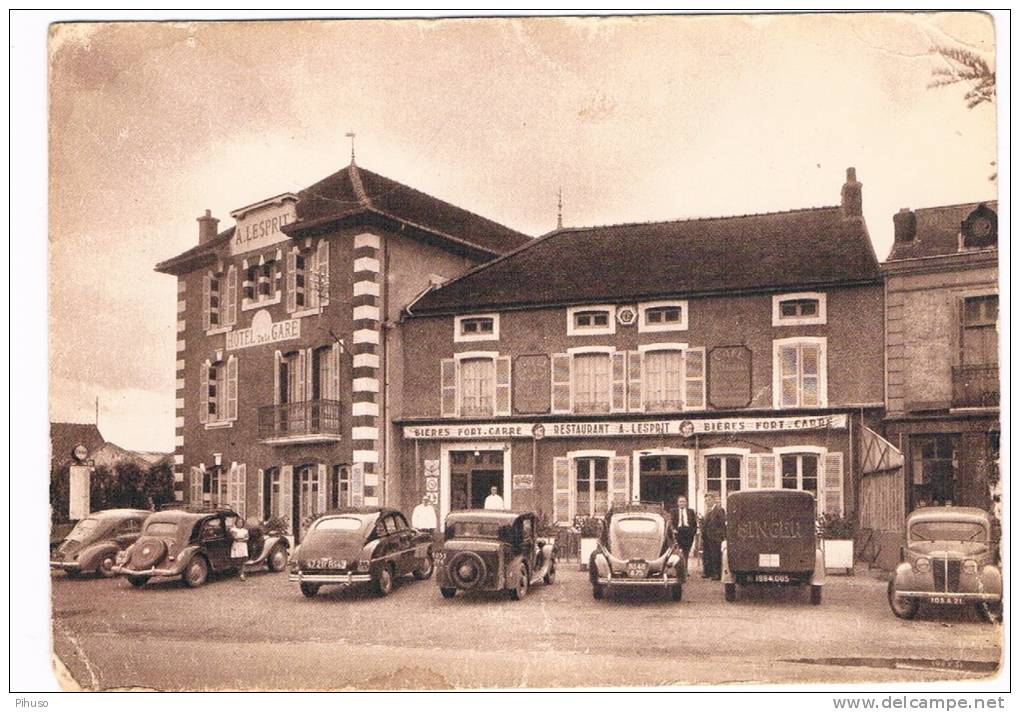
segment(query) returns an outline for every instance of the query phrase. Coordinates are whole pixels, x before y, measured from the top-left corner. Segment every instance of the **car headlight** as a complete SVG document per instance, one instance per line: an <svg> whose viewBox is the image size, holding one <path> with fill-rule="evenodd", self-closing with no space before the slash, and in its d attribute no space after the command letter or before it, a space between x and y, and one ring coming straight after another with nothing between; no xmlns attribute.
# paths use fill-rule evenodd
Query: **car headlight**
<svg viewBox="0 0 1020 712"><path fill-rule="evenodd" d="M919 573L928 573L931 569L931 563L929 559L923 557L919 557L915 562L915 570Z"/></svg>
<svg viewBox="0 0 1020 712"><path fill-rule="evenodd" d="M962 567L963 573L970 575L976 575L978 572L978 566L976 560L965 560Z"/></svg>
<svg viewBox="0 0 1020 712"><path fill-rule="evenodd" d="M358 560L358 572L368 572L370 568L370 560Z"/></svg>

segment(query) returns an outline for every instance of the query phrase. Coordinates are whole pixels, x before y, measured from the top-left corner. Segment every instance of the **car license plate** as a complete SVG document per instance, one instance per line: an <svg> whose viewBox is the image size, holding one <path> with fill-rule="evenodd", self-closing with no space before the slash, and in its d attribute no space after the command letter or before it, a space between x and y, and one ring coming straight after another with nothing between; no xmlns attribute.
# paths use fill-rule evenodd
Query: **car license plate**
<svg viewBox="0 0 1020 712"><path fill-rule="evenodd" d="M643 578L647 576L648 566L646 562L642 561L633 561L627 563L627 571L628 577L639 578Z"/></svg>
<svg viewBox="0 0 1020 712"><path fill-rule="evenodd" d="M756 574L753 578L754 581L760 583L790 583L791 579L790 575L784 574Z"/></svg>
<svg viewBox="0 0 1020 712"><path fill-rule="evenodd" d="M928 596L928 602L932 604L949 605L963 605L964 602L962 598L957 596Z"/></svg>

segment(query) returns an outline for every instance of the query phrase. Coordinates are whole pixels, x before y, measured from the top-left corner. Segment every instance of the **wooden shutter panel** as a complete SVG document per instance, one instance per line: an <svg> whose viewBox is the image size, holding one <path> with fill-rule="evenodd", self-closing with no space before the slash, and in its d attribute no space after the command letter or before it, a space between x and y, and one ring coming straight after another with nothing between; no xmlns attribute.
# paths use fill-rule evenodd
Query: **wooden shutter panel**
<svg viewBox="0 0 1020 712"><path fill-rule="evenodd" d="M190 469L190 480L189 503L194 505L202 503L203 489L203 473L201 468L193 465Z"/></svg>
<svg viewBox="0 0 1020 712"><path fill-rule="evenodd" d="M294 533L293 510L293 466L285 465L281 469L280 496L280 512L277 514L282 517L287 524L287 532Z"/></svg>
<svg viewBox="0 0 1020 712"><path fill-rule="evenodd" d="M291 399L291 402L303 402L306 400L305 387L305 382L307 377L306 370L306 354L305 350L298 350L295 361L296 373L293 379L296 391Z"/></svg>
<svg viewBox="0 0 1020 712"><path fill-rule="evenodd" d="M779 455L764 454L758 456L760 461L759 482L761 488L780 488L779 475L780 470Z"/></svg>
<svg viewBox="0 0 1020 712"><path fill-rule="evenodd" d="M331 382L329 386L329 399L340 401L340 377L341 349L339 343L333 342L332 351Z"/></svg>
<svg viewBox="0 0 1020 712"><path fill-rule="evenodd" d="M358 507L363 506L364 498L364 467L363 463L354 463L350 469L350 488L351 506Z"/></svg>
<svg viewBox="0 0 1020 712"><path fill-rule="evenodd" d="M199 414L199 422L203 424L208 423L209 409L209 375L210 363L207 361L201 365L200 380L200 386L198 402Z"/></svg>
<svg viewBox="0 0 1020 712"><path fill-rule="evenodd" d="M441 413L443 417L455 417L457 413L458 398L457 397L457 363L455 359L442 359L441 364Z"/></svg>
<svg viewBox="0 0 1020 712"><path fill-rule="evenodd" d="M210 312L211 310L211 276L205 273L202 277L202 317L203 329L207 331L211 328Z"/></svg>
<svg viewBox="0 0 1020 712"><path fill-rule="evenodd" d="M558 353L551 355L551 412L556 413L569 413L571 409L571 358L569 354Z"/></svg>
<svg viewBox="0 0 1020 712"><path fill-rule="evenodd" d="M553 512L554 523L570 525L571 521L571 501L572 497L571 476L571 463L569 458L561 457L555 457L553 464L554 473Z"/></svg>
<svg viewBox="0 0 1020 712"><path fill-rule="evenodd" d="M330 288L329 277L329 241L326 239L321 239L318 244L316 262L317 260L317 290L320 294L319 303L322 307L328 305Z"/></svg>
<svg viewBox="0 0 1020 712"><path fill-rule="evenodd" d="M227 365L227 408L226 419L231 420L236 420L238 416L238 361L236 356L232 355L228 358Z"/></svg>
<svg viewBox="0 0 1020 712"><path fill-rule="evenodd" d="M278 406L281 402L280 374L281 370L282 355L280 351L276 351L274 361L274 404Z"/></svg>
<svg viewBox="0 0 1020 712"><path fill-rule="evenodd" d="M256 472L257 476L257 491L258 507L257 518L260 520L267 520L271 515L266 513L264 491L265 493L265 474L263 469L259 468Z"/></svg>
<svg viewBox="0 0 1020 712"><path fill-rule="evenodd" d="M843 468L844 458L841 452L825 453L823 460L823 470L822 485L819 489L820 493L819 508L821 512L841 516L843 512Z"/></svg>
<svg viewBox="0 0 1020 712"><path fill-rule="evenodd" d="M759 455L748 455L746 459L746 485L747 489L757 489L761 487L760 480L760 476L761 464Z"/></svg>
<svg viewBox="0 0 1020 712"><path fill-rule="evenodd" d="M628 353L628 409L631 411L643 411L642 392L642 368L643 354L638 351L632 351Z"/></svg>
<svg viewBox="0 0 1020 712"><path fill-rule="evenodd" d="M705 347L699 347L686 350L684 355L685 359L685 409L704 409L706 397L705 378Z"/></svg>
<svg viewBox="0 0 1020 712"><path fill-rule="evenodd" d="M629 470L630 458L626 456L619 456L611 458L610 464L609 491L609 497L610 505L627 503L629 500Z"/></svg>
<svg viewBox="0 0 1020 712"><path fill-rule="evenodd" d="M231 265L228 270L226 284L226 313L224 325L234 325L237 321L237 300L238 280L237 269L235 265Z"/></svg>
<svg viewBox="0 0 1020 712"><path fill-rule="evenodd" d="M495 415L511 415L511 359L508 355L496 358L495 369Z"/></svg>
<svg viewBox="0 0 1020 712"><path fill-rule="evenodd" d="M292 250L287 252L286 259L286 311L291 312L296 310L296 288L297 254Z"/></svg>
<svg viewBox="0 0 1020 712"><path fill-rule="evenodd" d="M328 482L327 465L323 464L318 464L317 469L317 514L321 514L327 511L327 488Z"/></svg>
<svg viewBox="0 0 1020 712"><path fill-rule="evenodd" d="M627 352L614 352L611 357L612 379L611 408L611 412L625 412L627 408L627 396L626 392L628 376L627 369Z"/></svg>

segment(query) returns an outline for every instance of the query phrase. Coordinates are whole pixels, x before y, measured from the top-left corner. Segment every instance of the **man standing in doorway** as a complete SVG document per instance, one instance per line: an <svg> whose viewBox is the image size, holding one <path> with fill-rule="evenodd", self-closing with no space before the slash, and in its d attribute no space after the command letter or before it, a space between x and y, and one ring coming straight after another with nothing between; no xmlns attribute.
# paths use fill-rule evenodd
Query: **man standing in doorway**
<svg viewBox="0 0 1020 712"><path fill-rule="evenodd" d="M709 492L705 496L706 513L704 519L702 534L703 548L703 578L721 580L721 545L726 535L726 515L715 493Z"/></svg>
<svg viewBox="0 0 1020 712"><path fill-rule="evenodd" d="M490 488L490 493L486 498L484 502L484 509L489 510L501 510L505 509L503 498L498 493L498 489L495 485Z"/></svg>
<svg viewBox="0 0 1020 712"><path fill-rule="evenodd" d="M674 524L677 540L684 553L685 558L689 558L692 547L697 530L697 516L693 509L689 508L686 496L681 495L677 499L677 511L675 517Z"/></svg>
<svg viewBox="0 0 1020 712"><path fill-rule="evenodd" d="M429 495L424 494L421 501L412 511L411 522L412 527L421 531L432 533L437 527L437 518L435 509L432 505Z"/></svg>

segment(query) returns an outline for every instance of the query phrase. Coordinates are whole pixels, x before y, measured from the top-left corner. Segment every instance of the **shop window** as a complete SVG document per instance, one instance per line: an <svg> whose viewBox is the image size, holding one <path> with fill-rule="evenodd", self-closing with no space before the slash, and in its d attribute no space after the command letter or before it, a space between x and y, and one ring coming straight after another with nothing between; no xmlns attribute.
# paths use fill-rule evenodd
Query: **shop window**
<svg viewBox="0 0 1020 712"><path fill-rule="evenodd" d="M801 454L783 454L780 458L780 465L781 487L785 489L793 489L811 492L817 499L819 494L819 455L810 453Z"/></svg>
<svg viewBox="0 0 1020 712"><path fill-rule="evenodd" d="M822 293L798 293L794 294L773 295L773 326L825 324L827 319L826 314L826 295Z"/></svg>
<svg viewBox="0 0 1020 712"><path fill-rule="evenodd" d="M805 338L798 339L783 339L774 341L774 407L779 408L814 407L827 405L826 380L826 338Z"/></svg>
<svg viewBox="0 0 1020 712"><path fill-rule="evenodd" d="M957 468L958 435L952 434L913 436L910 441L911 455L911 504L912 508L953 504L956 486Z"/></svg>
<svg viewBox="0 0 1020 712"><path fill-rule="evenodd" d="M237 383L238 361L234 354L225 359L214 362L206 361L202 367L199 400L199 420L208 426L228 424L237 419L238 388Z"/></svg>
<svg viewBox="0 0 1020 712"><path fill-rule="evenodd" d="M575 516L602 516L608 511L609 497L609 487L608 458L580 458L575 461L576 474L575 483Z"/></svg>
<svg viewBox="0 0 1020 712"><path fill-rule="evenodd" d="M455 342L462 342L499 340L499 315L484 315L455 317Z"/></svg>
<svg viewBox="0 0 1020 712"><path fill-rule="evenodd" d="M962 323L961 350L962 366L980 365L993 365L998 363L998 295L993 294L964 298L962 302Z"/></svg>
<svg viewBox="0 0 1020 712"><path fill-rule="evenodd" d="M567 309L567 329L568 335L606 335L615 333L615 312L612 306L600 306L596 307L579 307Z"/></svg>
<svg viewBox="0 0 1020 712"><path fill-rule="evenodd" d="M673 301L669 302L656 302L639 304L639 332L653 332L686 330L688 325L687 301Z"/></svg>
<svg viewBox="0 0 1020 712"><path fill-rule="evenodd" d="M573 400L574 412L581 413L610 413L610 401L611 381L610 376L611 360L609 354L599 353L583 353L574 355L572 365Z"/></svg>

